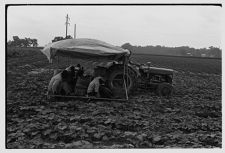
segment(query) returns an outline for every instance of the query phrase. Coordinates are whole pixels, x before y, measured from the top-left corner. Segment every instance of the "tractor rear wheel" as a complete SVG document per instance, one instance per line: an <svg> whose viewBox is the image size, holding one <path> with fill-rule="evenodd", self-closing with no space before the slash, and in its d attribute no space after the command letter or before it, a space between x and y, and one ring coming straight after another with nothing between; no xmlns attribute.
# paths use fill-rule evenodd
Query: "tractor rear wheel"
<svg viewBox="0 0 225 153"><path fill-rule="evenodd" d="M119 65L112 67L109 72L108 83L108 87L111 89L114 96L114 97L123 98L124 98L126 94L125 90L125 86L124 81L125 79L127 91L128 94L132 93L132 91L134 91L136 84L136 76L132 69L128 67L128 71L127 74L124 75L124 69L123 65Z"/></svg>

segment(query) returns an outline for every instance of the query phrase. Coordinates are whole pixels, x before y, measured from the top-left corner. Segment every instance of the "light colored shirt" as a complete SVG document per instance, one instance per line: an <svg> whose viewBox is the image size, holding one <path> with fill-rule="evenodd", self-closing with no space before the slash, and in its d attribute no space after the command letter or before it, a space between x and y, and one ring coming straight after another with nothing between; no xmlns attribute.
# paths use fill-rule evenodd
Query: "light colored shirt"
<svg viewBox="0 0 225 153"><path fill-rule="evenodd" d="M48 88L48 93L51 94L61 94L61 93L62 88L65 92L67 96L70 92L71 94L71 89L68 83L64 81L62 81L61 73L59 73L57 74L51 78Z"/></svg>
<svg viewBox="0 0 225 153"><path fill-rule="evenodd" d="M98 93L99 91L99 87L100 85L99 80L103 77L97 77L93 79L90 83L87 90L87 93L95 92Z"/></svg>

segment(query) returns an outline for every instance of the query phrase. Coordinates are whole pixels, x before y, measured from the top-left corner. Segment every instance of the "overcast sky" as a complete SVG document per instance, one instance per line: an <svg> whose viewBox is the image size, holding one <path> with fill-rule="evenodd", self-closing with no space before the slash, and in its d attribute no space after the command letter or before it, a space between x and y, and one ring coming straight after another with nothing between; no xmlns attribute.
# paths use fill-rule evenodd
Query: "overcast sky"
<svg viewBox="0 0 225 153"><path fill-rule="evenodd" d="M12 36L18 36L21 38L28 37L38 39L39 46L43 46L51 41L56 36L61 36L65 37L65 28L66 14L68 14L70 18L70 25L67 33L73 36L74 34L74 25L76 22L77 28L77 38L90 38L97 39L116 45L120 46L125 43L129 42L130 44L143 46L150 45L159 45L172 47L187 46L198 48L208 47L210 46L221 47L221 15L222 11L221 7L215 6L150 6L147 5L143 6L11 6L8 8L7 27L8 40L12 40Z"/></svg>

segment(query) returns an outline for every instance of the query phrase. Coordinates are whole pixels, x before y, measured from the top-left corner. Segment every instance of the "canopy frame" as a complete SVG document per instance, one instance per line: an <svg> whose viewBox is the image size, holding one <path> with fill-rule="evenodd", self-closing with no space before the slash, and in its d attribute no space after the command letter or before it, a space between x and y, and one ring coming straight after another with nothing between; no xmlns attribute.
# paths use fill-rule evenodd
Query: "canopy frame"
<svg viewBox="0 0 225 153"><path fill-rule="evenodd" d="M66 95L59 95L49 94L47 91L47 94L46 94L48 98L50 97L48 96L53 97L70 98L85 99L96 100L100 100L115 101L128 101L129 99L127 87L127 81L125 80L128 80L128 74L127 76L128 70L128 66L129 58L128 56L124 56L123 61L123 69L124 67L123 76L123 80L125 93L125 97L124 99L120 99L106 98L92 98L83 96L73 95L70 96ZM59 55L57 55L57 67L59 70L59 61L60 63ZM69 56L67 59L68 62L68 60ZM67 62L67 64L69 63Z"/></svg>
<svg viewBox="0 0 225 153"><path fill-rule="evenodd" d="M115 101L122 101L120 102L128 101L128 99L120 99L106 98L98 98L92 97L78 96L72 96L58 95L46 94L46 97L47 95L50 99L51 97L58 98L70 98L81 99L85 99L89 101L92 100L100 100Z"/></svg>
<svg viewBox="0 0 225 153"><path fill-rule="evenodd" d="M74 48L56 47L50 47L49 49L49 53L50 54L42 52L48 57L50 63L54 64L53 63L53 60L56 59L57 61L57 67L59 70L59 56L66 57L67 57L67 65L72 64L71 59L79 59L86 60L85 57L89 56L88 60L92 61L96 61L96 57L97 59L99 56L99 60L110 61L122 61L123 63L123 81L125 93L125 99L126 101L129 100L127 88L128 75L128 67L129 57L131 53L129 50L129 55L127 52L123 52L119 49L118 51L120 52L116 52L96 53L91 53L86 54L85 49ZM72 98L78 98L81 96L75 96L57 95L49 95L47 92L47 96L55 97L59 97ZM73 52L72 49L75 50L79 50L75 52ZM106 100L109 98L104 98L104 100ZM55 45L57 43L56 41ZM83 50L84 52L84 53L82 52ZM108 99L110 100L112 100L112 99ZM70 61L69 59L70 57Z"/></svg>

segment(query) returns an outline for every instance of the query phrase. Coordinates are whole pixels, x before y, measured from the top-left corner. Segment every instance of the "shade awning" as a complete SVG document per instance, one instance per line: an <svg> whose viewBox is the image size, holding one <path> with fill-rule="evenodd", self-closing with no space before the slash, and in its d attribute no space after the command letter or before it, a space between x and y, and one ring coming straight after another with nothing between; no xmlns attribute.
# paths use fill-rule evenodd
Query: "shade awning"
<svg viewBox="0 0 225 153"><path fill-rule="evenodd" d="M84 59L90 60L111 61L117 61L122 60L124 56L128 56L130 55L130 51L129 50L125 50L121 48L107 43L99 40L93 39L82 38L78 39L69 39L63 40L48 44L42 49L42 53L45 54L50 62L57 56L61 56L73 58Z"/></svg>

